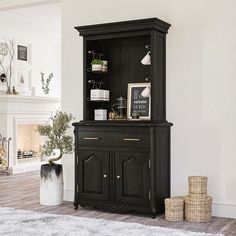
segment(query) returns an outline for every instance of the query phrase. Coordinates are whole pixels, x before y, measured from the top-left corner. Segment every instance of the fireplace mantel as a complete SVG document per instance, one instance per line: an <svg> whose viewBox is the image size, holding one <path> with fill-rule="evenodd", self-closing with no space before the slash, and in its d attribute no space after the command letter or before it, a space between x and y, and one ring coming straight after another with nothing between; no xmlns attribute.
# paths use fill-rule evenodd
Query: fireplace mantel
<svg viewBox="0 0 236 236"><path fill-rule="evenodd" d="M28 112L32 112L36 111L41 112L45 112L52 111L52 107L57 106L60 102L60 98L52 97L32 96L12 95L0 95L0 113L11 112L9 113L20 112L24 112L22 113Z"/></svg>
<svg viewBox="0 0 236 236"><path fill-rule="evenodd" d="M0 97L0 101L14 101L25 102L29 101L34 102L58 102L61 100L58 98L54 97L38 96L31 96L15 95L5 95L1 94Z"/></svg>
<svg viewBox="0 0 236 236"><path fill-rule="evenodd" d="M18 125L23 124L42 124L47 122L53 113L54 114L60 107L60 98L50 97L29 96L15 95L6 95L0 94L0 134L5 137L9 138L11 136L12 140L9 151L10 160L9 161L10 168L12 173L19 173L34 170L39 168L40 163L36 164L32 163L23 164L19 164L17 158L17 129Z"/></svg>

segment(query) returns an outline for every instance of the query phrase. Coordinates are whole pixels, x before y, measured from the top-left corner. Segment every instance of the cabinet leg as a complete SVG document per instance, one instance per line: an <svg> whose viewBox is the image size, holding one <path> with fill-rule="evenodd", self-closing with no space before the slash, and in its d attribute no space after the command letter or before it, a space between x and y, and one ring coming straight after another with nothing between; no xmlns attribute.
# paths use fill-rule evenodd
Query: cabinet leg
<svg viewBox="0 0 236 236"><path fill-rule="evenodd" d="M74 205L74 210L78 210L78 203L73 203Z"/></svg>
<svg viewBox="0 0 236 236"><path fill-rule="evenodd" d="M157 218L156 217L156 214L154 214L150 217L153 219Z"/></svg>

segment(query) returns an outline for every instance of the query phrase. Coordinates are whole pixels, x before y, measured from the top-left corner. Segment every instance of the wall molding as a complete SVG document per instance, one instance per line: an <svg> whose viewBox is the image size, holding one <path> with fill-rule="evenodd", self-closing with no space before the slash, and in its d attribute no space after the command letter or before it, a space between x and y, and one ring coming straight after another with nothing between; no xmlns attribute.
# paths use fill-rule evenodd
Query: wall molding
<svg viewBox="0 0 236 236"><path fill-rule="evenodd" d="M222 217L232 218L236 218L236 204L232 204L228 203L229 204L221 203L213 203L213 216Z"/></svg>
<svg viewBox="0 0 236 236"><path fill-rule="evenodd" d="M64 189L64 201L69 201L73 202L74 200L74 190L68 189Z"/></svg>

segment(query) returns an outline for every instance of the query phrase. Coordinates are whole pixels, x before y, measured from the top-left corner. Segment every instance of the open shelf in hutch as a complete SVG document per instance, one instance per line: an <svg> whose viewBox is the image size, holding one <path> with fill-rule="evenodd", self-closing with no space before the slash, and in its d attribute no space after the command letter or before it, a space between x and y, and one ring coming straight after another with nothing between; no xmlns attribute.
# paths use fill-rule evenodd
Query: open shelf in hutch
<svg viewBox="0 0 236 236"><path fill-rule="evenodd" d="M165 121L165 36L170 25L156 18L153 18L140 21L130 21L130 23L123 26L127 29L122 29L122 23L112 23L99 25L96 30L96 24L91 29L87 30L86 26L76 27L76 28L84 38L84 97L84 121L90 121L94 120L94 109L104 108L110 111L112 106L116 101L118 97L123 97L127 98L127 91L128 83L137 83L146 82L146 78L149 78L151 83L151 99L152 103L151 112L151 120ZM97 103L89 101L91 87L88 85L88 80L103 81L103 89L106 89L110 91L110 98L109 102ZM104 54L103 55L102 59L108 61L108 72L95 72L91 71L91 58L88 53L88 51L93 51ZM141 62L142 58L146 55L149 50L151 51L151 65L142 65ZM138 26L135 26L135 23L140 25L141 30L137 30ZM150 48L145 48L148 44ZM99 32L99 28L102 30ZM93 28L95 29L93 33Z"/></svg>

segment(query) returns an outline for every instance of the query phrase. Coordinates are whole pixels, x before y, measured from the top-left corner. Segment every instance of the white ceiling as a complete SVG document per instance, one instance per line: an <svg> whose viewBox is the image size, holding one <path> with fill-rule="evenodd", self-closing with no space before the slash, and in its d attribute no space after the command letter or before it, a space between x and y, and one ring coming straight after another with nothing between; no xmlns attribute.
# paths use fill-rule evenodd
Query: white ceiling
<svg viewBox="0 0 236 236"><path fill-rule="evenodd" d="M38 6L23 8L5 11L4 13L7 14L13 14L20 17L28 18L31 20L33 20L41 22L47 24L56 26L60 26L61 24L61 4L59 3L55 4L51 4Z"/></svg>
<svg viewBox="0 0 236 236"><path fill-rule="evenodd" d="M38 6L14 9L4 11L0 11L0 29L6 29L13 32L17 31L21 33L27 32L31 32L32 35L41 37L50 38L53 40L60 41L61 33L61 6L60 2L55 4L50 4Z"/></svg>

